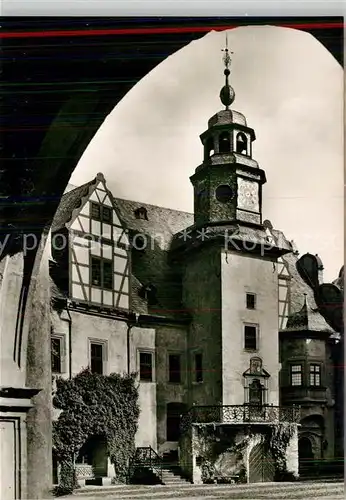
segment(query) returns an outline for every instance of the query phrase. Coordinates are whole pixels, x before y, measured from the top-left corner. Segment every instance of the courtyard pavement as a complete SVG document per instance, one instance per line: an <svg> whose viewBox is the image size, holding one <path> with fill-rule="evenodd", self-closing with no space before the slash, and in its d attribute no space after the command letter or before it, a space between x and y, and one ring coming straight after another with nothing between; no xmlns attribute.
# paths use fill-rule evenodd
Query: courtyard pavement
<svg viewBox="0 0 346 500"><path fill-rule="evenodd" d="M189 484L175 487L171 486L137 486L133 485L101 487L89 487L77 490L73 495L66 496L61 498L67 499L82 500L133 500L139 499L154 500L171 500L175 499L184 500L196 499L200 498L204 500L231 499L249 499L254 500L266 498L267 499L316 499L320 500L327 499L345 499L345 494L344 483L340 482L300 482L296 483L266 483L243 485L193 485Z"/></svg>

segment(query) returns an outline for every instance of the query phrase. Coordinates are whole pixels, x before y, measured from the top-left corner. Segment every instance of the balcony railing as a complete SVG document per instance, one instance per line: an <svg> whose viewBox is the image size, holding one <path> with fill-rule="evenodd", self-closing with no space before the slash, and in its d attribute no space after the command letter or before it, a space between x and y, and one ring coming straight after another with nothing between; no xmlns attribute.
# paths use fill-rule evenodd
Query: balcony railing
<svg viewBox="0 0 346 500"><path fill-rule="evenodd" d="M287 407L267 405L262 406L246 405L208 406L194 406L185 414L181 418L181 428L183 432L195 423L239 424L244 423L266 423L285 422L298 423L300 419L300 406L293 406Z"/></svg>

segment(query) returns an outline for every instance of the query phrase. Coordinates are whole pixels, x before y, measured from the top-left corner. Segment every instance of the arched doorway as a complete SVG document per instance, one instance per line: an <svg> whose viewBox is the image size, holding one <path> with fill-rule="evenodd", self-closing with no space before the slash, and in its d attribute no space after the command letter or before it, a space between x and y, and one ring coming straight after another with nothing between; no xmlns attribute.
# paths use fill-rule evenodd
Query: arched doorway
<svg viewBox="0 0 346 500"><path fill-rule="evenodd" d="M312 469L314 465L314 457L311 440L307 437L301 437L298 442L299 462L299 474L302 475L309 473Z"/></svg>
<svg viewBox="0 0 346 500"><path fill-rule="evenodd" d="M259 443L253 447L250 453L249 458L249 469L248 473L249 483L268 482L274 481L275 473L275 463L271 453L263 443Z"/></svg>
<svg viewBox="0 0 346 500"><path fill-rule="evenodd" d="M184 403L177 403L173 402L167 404L166 429L166 437L167 441L175 442L179 441L180 435L180 416L185 412L187 408Z"/></svg>
<svg viewBox="0 0 346 500"><path fill-rule="evenodd" d="M106 440L104 436L99 436L95 435L90 437L89 437L80 450L78 457L76 461L77 465L80 464L91 466L93 475L95 478L106 477L108 472L108 464L107 445Z"/></svg>

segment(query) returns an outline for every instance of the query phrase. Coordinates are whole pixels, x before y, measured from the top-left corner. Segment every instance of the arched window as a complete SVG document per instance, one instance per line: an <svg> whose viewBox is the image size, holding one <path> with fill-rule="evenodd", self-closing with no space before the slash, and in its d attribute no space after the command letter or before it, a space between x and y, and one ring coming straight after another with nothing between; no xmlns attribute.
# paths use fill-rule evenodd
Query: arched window
<svg viewBox="0 0 346 500"><path fill-rule="evenodd" d="M220 134L219 141L219 152L222 153L226 153L230 152L230 137L229 132L222 132L224 133Z"/></svg>
<svg viewBox="0 0 346 500"><path fill-rule="evenodd" d="M210 138L206 141L205 148L205 159L207 159L214 154L214 142L212 137L208 137Z"/></svg>
<svg viewBox="0 0 346 500"><path fill-rule="evenodd" d="M240 154L247 154L248 145L247 142L247 138L245 134L241 132L239 132L236 137L236 152Z"/></svg>

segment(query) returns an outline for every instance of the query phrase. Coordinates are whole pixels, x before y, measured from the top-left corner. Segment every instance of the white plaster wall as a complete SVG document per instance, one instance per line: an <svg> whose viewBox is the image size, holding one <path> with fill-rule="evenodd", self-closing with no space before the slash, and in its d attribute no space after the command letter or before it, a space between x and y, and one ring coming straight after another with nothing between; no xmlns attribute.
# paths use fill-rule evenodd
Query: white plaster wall
<svg viewBox="0 0 346 500"><path fill-rule="evenodd" d="M131 328L131 359L130 372L139 372L139 351L142 350L153 353L153 382L139 381L139 397L140 413L138 429L136 436L136 446L150 446L157 452L157 424L156 401L156 366L155 343L155 338L156 334L154 329L135 327Z"/></svg>
<svg viewBox="0 0 346 500"><path fill-rule="evenodd" d="M277 267L271 260L243 254L227 252L223 250L221 254L222 302L222 359L223 381L223 405L242 405L244 401L244 380L243 373L250 367L250 357L258 356L262 359L263 367L269 374L267 401L270 404L279 405L279 387L278 377L280 368L279 359L278 332L278 288ZM248 352L244 350L244 323L252 323L259 324L259 347L257 351ZM256 293L256 310L246 309L246 292Z"/></svg>

